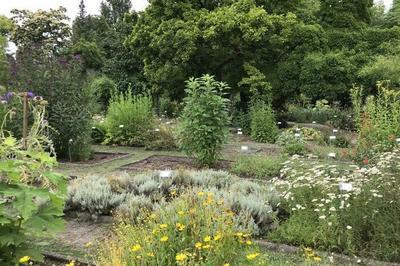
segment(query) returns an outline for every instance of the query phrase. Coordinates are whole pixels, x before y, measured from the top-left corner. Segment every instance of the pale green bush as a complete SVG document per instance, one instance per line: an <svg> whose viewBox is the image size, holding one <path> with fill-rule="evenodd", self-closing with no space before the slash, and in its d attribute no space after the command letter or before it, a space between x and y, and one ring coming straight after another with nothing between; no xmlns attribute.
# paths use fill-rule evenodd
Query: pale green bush
<svg viewBox="0 0 400 266"><path fill-rule="evenodd" d="M152 110L152 102L150 98L146 96L134 96L128 92L126 95L120 95L111 99L105 120L105 124L107 131L105 143L108 144L114 144L134 146L144 146L150 135L150 133L154 128L154 122Z"/></svg>

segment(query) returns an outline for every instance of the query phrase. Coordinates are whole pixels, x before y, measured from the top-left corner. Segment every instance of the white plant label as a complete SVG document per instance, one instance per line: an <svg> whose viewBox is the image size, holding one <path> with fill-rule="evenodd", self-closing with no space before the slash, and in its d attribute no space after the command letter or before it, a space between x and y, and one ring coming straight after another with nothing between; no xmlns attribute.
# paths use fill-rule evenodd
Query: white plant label
<svg viewBox="0 0 400 266"><path fill-rule="evenodd" d="M351 183L347 183L341 182L343 183L339 183L339 190L348 192L352 191L353 188Z"/></svg>
<svg viewBox="0 0 400 266"><path fill-rule="evenodd" d="M161 170L159 174L160 177L163 178L170 178L172 175L172 171L170 170Z"/></svg>
<svg viewBox="0 0 400 266"><path fill-rule="evenodd" d="M337 157L336 156L336 153L330 153L329 152L328 157L333 158Z"/></svg>
<svg viewBox="0 0 400 266"><path fill-rule="evenodd" d="M249 149L249 147L247 146L241 146L241 151L248 151Z"/></svg>
<svg viewBox="0 0 400 266"><path fill-rule="evenodd" d="M332 140L336 140L336 136L330 136L329 139Z"/></svg>

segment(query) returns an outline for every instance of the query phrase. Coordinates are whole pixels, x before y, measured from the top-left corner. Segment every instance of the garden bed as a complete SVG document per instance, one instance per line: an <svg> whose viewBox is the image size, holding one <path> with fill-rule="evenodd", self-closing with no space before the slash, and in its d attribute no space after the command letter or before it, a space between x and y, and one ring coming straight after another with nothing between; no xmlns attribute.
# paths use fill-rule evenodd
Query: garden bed
<svg viewBox="0 0 400 266"><path fill-rule="evenodd" d="M157 155L153 155L142 160L132 163L124 165L119 168L120 170L135 171L139 172L142 171L164 170L167 169L173 170L184 169L199 169L194 160L187 157L175 156ZM232 161L224 160L219 160L216 165L213 169L220 170L229 170L232 163Z"/></svg>
<svg viewBox="0 0 400 266"><path fill-rule="evenodd" d="M69 162L68 160L64 159L60 160L59 162L64 164L75 165L95 165L103 163L112 161L118 159L127 157L131 154L127 153L122 153L116 152L118 153L106 152L94 152L90 159L84 161L74 162Z"/></svg>

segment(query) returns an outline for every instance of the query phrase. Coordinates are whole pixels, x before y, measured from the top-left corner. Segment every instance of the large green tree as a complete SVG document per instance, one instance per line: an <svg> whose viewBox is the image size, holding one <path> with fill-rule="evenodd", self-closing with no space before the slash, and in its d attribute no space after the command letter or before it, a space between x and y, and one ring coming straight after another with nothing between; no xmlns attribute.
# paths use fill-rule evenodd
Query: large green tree
<svg viewBox="0 0 400 266"><path fill-rule="evenodd" d="M125 46L125 40L129 35L138 18L138 14L131 10L131 0L107 0L101 3L101 14L97 16L86 15L85 6L83 0L80 2L80 11L73 24L73 33L72 38L74 45L74 51L81 54L88 62L87 67L91 68L106 75L115 81L120 91L125 91L129 89L136 91L141 91L143 87L141 84L141 63L132 51Z"/></svg>
<svg viewBox="0 0 400 266"><path fill-rule="evenodd" d="M373 0L320 0L321 4L320 11L320 17L322 25L338 28L346 28L355 29L363 27L370 23L371 17L371 13L370 9L373 5Z"/></svg>
<svg viewBox="0 0 400 266"><path fill-rule="evenodd" d="M396 26L400 26L400 1L398 0L393 0L393 4L386 17L386 25L390 27Z"/></svg>
<svg viewBox="0 0 400 266"><path fill-rule="evenodd" d="M152 1L150 5L140 17L132 32L130 42L133 52L144 62L144 75L151 88L153 93L157 95L167 91L172 98L181 98L184 94L184 81L193 76L199 76L205 73L212 73L220 80L225 80L232 88L234 92L249 86L238 86L239 82L248 74L244 67L247 63L251 63L252 67L266 74L268 69L272 69L287 50L287 43L298 20L294 14L290 13L284 15L270 14L262 7L257 5L255 1L249 0L241 0L239 1L178 1Z"/></svg>
<svg viewBox="0 0 400 266"><path fill-rule="evenodd" d="M32 48L50 51L53 52L59 52L60 49L64 48L67 43L71 33L67 20L68 18L65 13L66 9L62 7L58 9L50 9L50 11L39 10L35 12L33 12L26 10L19 10L15 9L11 11L13 15L12 19L15 25L14 31L11 36L11 40L18 46L19 50L26 50L24 49L32 50Z"/></svg>

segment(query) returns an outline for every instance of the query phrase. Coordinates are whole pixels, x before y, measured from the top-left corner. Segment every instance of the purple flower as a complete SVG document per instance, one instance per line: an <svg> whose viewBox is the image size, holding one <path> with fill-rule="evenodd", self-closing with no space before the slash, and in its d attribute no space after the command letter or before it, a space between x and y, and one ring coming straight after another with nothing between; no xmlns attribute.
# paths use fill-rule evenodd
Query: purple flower
<svg viewBox="0 0 400 266"><path fill-rule="evenodd" d="M29 98L33 98L35 96L33 92L27 92L27 97Z"/></svg>
<svg viewBox="0 0 400 266"><path fill-rule="evenodd" d="M5 96L5 99L8 101L12 99L15 94L12 92L7 92Z"/></svg>

